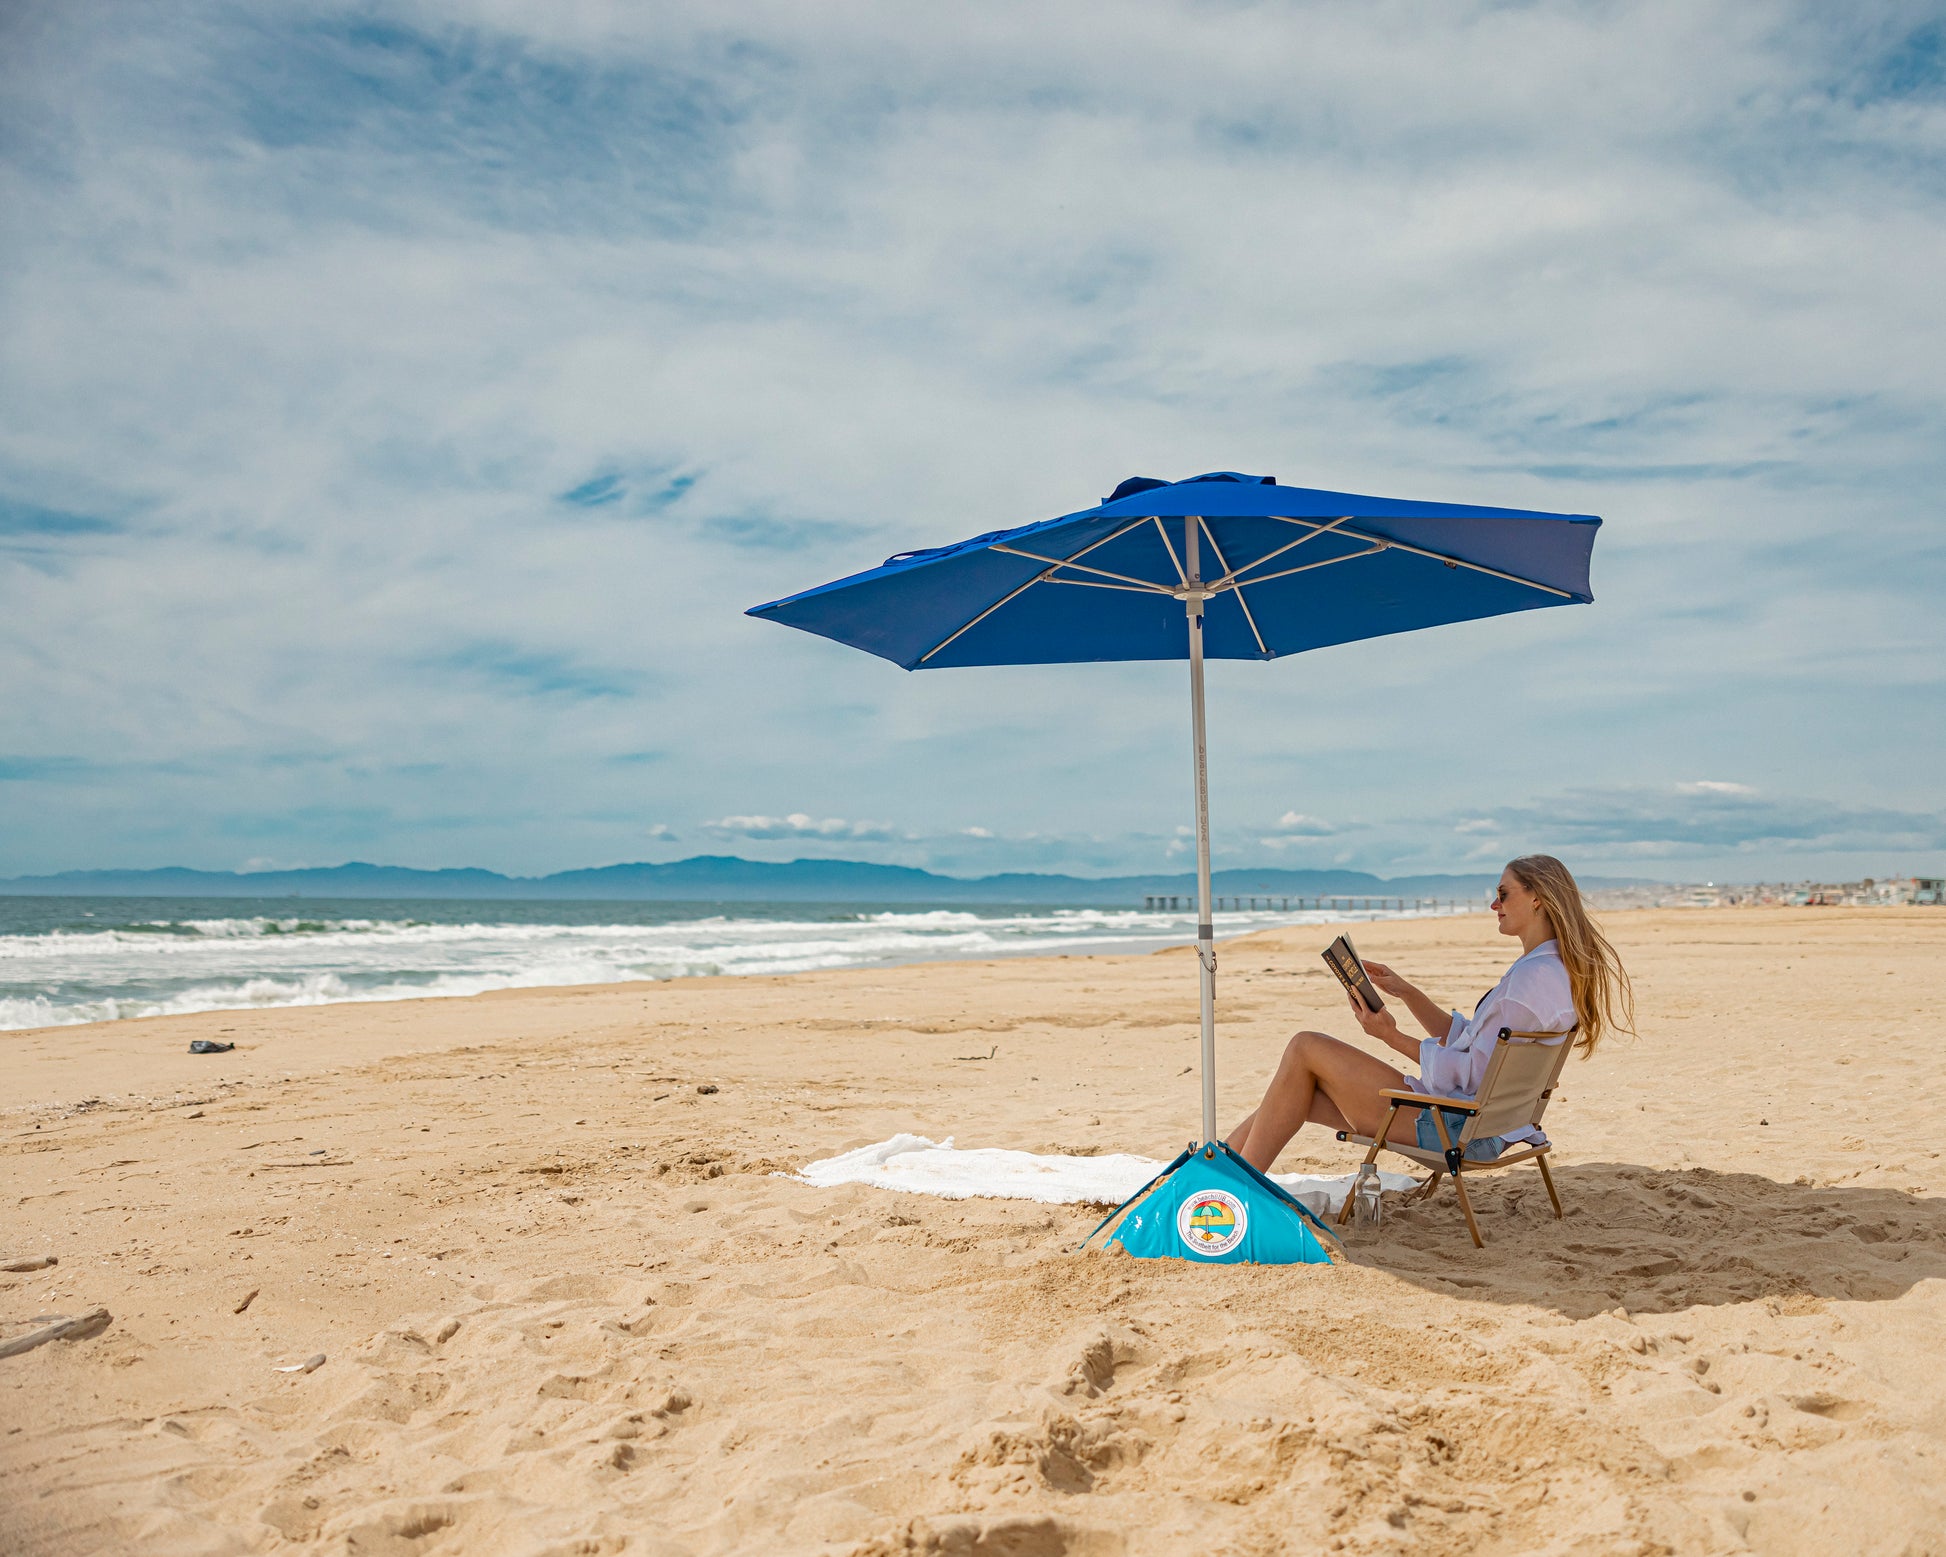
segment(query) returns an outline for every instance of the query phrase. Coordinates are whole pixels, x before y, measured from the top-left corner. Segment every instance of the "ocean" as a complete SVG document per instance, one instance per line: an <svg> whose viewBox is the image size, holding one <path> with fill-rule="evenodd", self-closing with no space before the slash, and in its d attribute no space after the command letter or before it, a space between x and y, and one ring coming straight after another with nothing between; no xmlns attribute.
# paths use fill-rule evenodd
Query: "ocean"
<svg viewBox="0 0 1946 1557"><path fill-rule="evenodd" d="M1193 913L1162 911L962 905L938 908L865 904L65 897L0 897L0 1031L162 1014L468 995L494 990L739 974L776 974L926 960L1152 949L1194 940ZM1274 925L1335 923L1398 916L1372 912L1224 911L1215 917L1220 937Z"/></svg>

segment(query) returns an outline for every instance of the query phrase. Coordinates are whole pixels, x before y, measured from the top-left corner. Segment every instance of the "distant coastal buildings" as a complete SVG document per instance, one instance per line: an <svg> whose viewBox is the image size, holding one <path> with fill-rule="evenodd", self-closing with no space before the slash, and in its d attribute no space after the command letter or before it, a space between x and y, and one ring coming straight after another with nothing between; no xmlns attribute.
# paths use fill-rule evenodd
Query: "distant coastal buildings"
<svg viewBox="0 0 1946 1557"><path fill-rule="evenodd" d="M1946 906L1946 878L1914 876L1838 883L1813 881L1747 884L1640 884L1592 888L1586 895L1593 906L1602 910L1681 907L1706 908L1777 906ZM1483 899L1357 895L1237 894L1222 892L1212 898L1217 911L1329 911L1359 913L1439 914L1480 910ZM1194 893L1148 893L1143 896L1144 909L1151 912L1194 911Z"/></svg>
<svg viewBox="0 0 1946 1557"><path fill-rule="evenodd" d="M1716 885L1693 886L1675 891L1651 906L1726 907L1749 906L1946 906L1946 879L1914 876L1839 883L1807 881L1792 884Z"/></svg>
<svg viewBox="0 0 1946 1557"><path fill-rule="evenodd" d="M1593 887L1587 899L1598 909L1884 909L1917 905L1946 908L1946 876L1894 876L1887 881L1867 876L1860 882L1766 882L1675 887L1648 881L1636 886ZM1218 912L1257 909L1279 913L1334 911L1338 913L1461 913L1484 906L1481 899L1350 895L1262 893L1239 895L1225 891L1211 898ZM1197 904L1194 893L1143 893L1141 906L1151 913L1192 912Z"/></svg>

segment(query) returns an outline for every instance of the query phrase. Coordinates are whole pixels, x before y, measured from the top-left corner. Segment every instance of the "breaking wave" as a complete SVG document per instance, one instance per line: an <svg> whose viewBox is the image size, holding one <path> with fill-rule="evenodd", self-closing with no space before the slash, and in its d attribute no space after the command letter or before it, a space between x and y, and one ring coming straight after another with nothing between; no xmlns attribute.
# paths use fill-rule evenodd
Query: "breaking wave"
<svg viewBox="0 0 1946 1557"><path fill-rule="evenodd" d="M1033 911L880 908L813 917L779 904L753 905L748 917L719 912L672 917L665 905L573 905L583 914L611 911L616 922L559 923L531 904L517 923L495 917L505 904L440 904L446 914L471 914L462 923L410 917L256 914L213 918L205 901L191 916L121 917L97 925L67 922L26 933L0 933L0 1030L192 1012L472 995L496 990L710 976L780 974L899 962L1160 947L1194 938L1193 919L1179 912L1060 909ZM1333 922L1372 915L1317 912L1229 912L1217 916L1220 935L1276 924ZM650 922L626 922L632 911Z"/></svg>

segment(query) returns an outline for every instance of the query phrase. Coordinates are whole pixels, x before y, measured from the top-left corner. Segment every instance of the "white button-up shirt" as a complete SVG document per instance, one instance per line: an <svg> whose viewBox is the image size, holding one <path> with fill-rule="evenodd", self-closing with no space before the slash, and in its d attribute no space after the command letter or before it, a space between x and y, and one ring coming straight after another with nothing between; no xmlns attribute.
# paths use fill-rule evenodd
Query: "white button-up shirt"
<svg viewBox="0 0 1946 1557"><path fill-rule="evenodd" d="M1566 1031L1576 1023L1570 983L1555 940L1550 938L1516 960L1501 979L1479 1002L1470 1020L1454 1009L1450 1028L1444 1039L1426 1039L1420 1043L1421 1078L1407 1080L1408 1087L1441 1096L1472 1098L1476 1095L1492 1057L1498 1034L1503 1027L1516 1032ZM1534 1138L1539 1132L1527 1126L1507 1134L1508 1141Z"/></svg>

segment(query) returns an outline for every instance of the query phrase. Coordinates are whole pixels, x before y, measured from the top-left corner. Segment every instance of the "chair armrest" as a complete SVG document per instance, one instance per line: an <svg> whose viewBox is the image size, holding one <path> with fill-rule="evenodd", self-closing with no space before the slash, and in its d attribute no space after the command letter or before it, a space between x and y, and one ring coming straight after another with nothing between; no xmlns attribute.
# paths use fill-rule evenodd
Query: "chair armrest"
<svg viewBox="0 0 1946 1557"><path fill-rule="evenodd" d="M1474 1099L1444 1097L1393 1089L1381 1089L1380 1096L1406 1106L1429 1107L1435 1106L1471 1114L1479 1112L1479 1104Z"/></svg>
<svg viewBox="0 0 1946 1557"><path fill-rule="evenodd" d="M1573 1026L1563 1031L1534 1031L1530 1032L1516 1031L1506 1027L1500 1028L1498 1036L1501 1041L1528 1044L1535 1043L1552 1044L1574 1036L1578 1027Z"/></svg>

